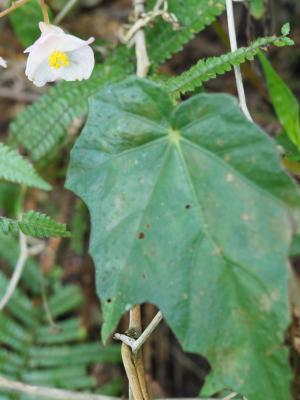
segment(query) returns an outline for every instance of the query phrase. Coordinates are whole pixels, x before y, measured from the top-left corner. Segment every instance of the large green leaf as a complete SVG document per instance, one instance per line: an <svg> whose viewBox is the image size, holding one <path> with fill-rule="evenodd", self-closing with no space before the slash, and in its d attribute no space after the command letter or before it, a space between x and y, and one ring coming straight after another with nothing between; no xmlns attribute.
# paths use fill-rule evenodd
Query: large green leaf
<svg viewBox="0 0 300 400"><path fill-rule="evenodd" d="M91 100L88 121L72 152L67 187L79 195L89 207L92 221L92 233L90 250L96 264L98 293L102 300L104 316L103 337L105 341L115 327L121 315L135 304L145 302L155 303L162 311L167 321L176 334L185 350L202 354L210 360L213 371L206 390L212 392L225 387L243 393L250 400L289 400L289 374L287 351L282 347L283 333L288 323L287 280L286 261L291 239L291 230L287 214L298 214L299 206L298 192L294 183L282 170L273 142L255 125L246 120L232 96L220 94L199 94L175 108L163 89L149 81L132 78L102 90Z"/></svg>

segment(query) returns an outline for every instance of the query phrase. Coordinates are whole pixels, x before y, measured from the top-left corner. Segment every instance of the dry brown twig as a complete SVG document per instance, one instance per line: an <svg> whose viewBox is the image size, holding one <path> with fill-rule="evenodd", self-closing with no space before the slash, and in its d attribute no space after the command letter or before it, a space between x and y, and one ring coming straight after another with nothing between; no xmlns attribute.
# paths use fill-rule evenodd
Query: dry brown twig
<svg viewBox="0 0 300 400"><path fill-rule="evenodd" d="M120 40L124 43L130 46L135 43L134 37L137 32L154 22L154 21L160 17L165 21L172 24L174 30L179 30L179 24L178 20L174 14L168 11L168 0L157 0L153 10L146 13L142 12L137 19L135 14L134 22L135 21L132 25L124 25L120 33Z"/></svg>
<svg viewBox="0 0 300 400"><path fill-rule="evenodd" d="M121 398L107 396L88 393L83 393L47 387L30 385L22 382L14 381L10 379L0 376L0 389L5 391L9 391L15 393L26 394L38 398L42 398L56 400L117 400L121 400ZM230 400L237 396L237 393L232 393L229 398L228 396L222 400ZM198 398L193 399L191 398L187 399L183 399L177 398L176 400L201 400ZM221 399L212 398L210 399L204 399L207 400L219 400ZM163 399L166 400L174 400L176 399Z"/></svg>
<svg viewBox="0 0 300 400"><path fill-rule="evenodd" d="M140 28L135 33L133 38L134 40L136 52L137 68L136 74L140 77L145 77L147 74L150 66L150 62L147 51L146 43L146 39L144 29ZM141 16L145 13L145 4L146 0L133 0L134 17L137 22Z"/></svg>
<svg viewBox="0 0 300 400"><path fill-rule="evenodd" d="M1 18L7 15L15 10L20 7L26 4L29 0L20 0L12 2L11 6L4 10L5 11L0 12L0 18Z"/></svg>

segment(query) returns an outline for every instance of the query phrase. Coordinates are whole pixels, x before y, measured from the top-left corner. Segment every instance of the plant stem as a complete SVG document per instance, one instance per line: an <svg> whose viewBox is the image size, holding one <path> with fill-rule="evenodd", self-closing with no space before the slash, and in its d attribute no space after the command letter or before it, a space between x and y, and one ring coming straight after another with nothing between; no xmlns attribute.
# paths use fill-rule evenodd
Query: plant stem
<svg viewBox="0 0 300 400"><path fill-rule="evenodd" d="M150 63L147 51L146 40L144 29L139 29L134 36L135 41L135 45L137 65L136 75L142 78L146 76L149 69ZM132 387L132 384L129 380L129 398L134 396L135 400L138 400L139 396L143 399L147 400L149 397L146 385L145 373L143 364L142 351L135 354L134 365L138 381L140 385L139 389L140 391L138 396L132 391L137 389ZM136 305L130 312L129 331L135 331L139 336L142 330L141 315L141 305ZM146 0L133 0L133 4L135 19L138 20L140 16L144 14L145 10L145 4ZM131 355L131 349L126 345L122 343L123 352L125 348L130 351L130 357Z"/></svg>
<svg viewBox="0 0 300 400"><path fill-rule="evenodd" d="M43 398L55 400L116 400L122 400L122 398L86 393L75 392L62 389L57 389L48 387L38 386L23 383L23 382L16 381L0 376L0 389L11 392L16 393L25 394L39 398ZM200 398L196 398L182 399L178 398L175 400L201 400ZM205 399L208 400L219 400L214 398L215 399ZM173 400L171 399L163 399L166 400Z"/></svg>
<svg viewBox="0 0 300 400"><path fill-rule="evenodd" d="M135 43L137 63L137 70L136 74L140 77L144 77L147 75L150 65L150 63L147 51L145 33L143 29L140 29L135 35ZM133 0L134 12L136 20L145 12L145 0Z"/></svg>
<svg viewBox="0 0 300 400"><path fill-rule="evenodd" d="M82 393L52 388L35 386L26 384L21 382L13 381L4 377L0 376L0 388L4 390L8 390L12 392L25 394L35 396L38 398L42 397L54 400L108 400L116 400L119 398L93 394L87 393Z"/></svg>
<svg viewBox="0 0 300 400"><path fill-rule="evenodd" d="M55 24L59 24L66 16L70 11L76 4L79 1L77 0L69 0L64 6L55 18L54 21Z"/></svg>
<svg viewBox="0 0 300 400"><path fill-rule="evenodd" d="M163 316L161 312L159 311L147 327L141 335L132 345L132 349L133 353L137 353L142 346L153 332L159 324L163 318Z"/></svg>
<svg viewBox="0 0 300 400"><path fill-rule="evenodd" d="M2 311L9 301L13 295L17 286L25 266L28 256L28 250L26 237L21 231L19 235L20 249L20 254L13 274L5 293L0 302L0 311Z"/></svg>
<svg viewBox="0 0 300 400"><path fill-rule="evenodd" d="M143 400L143 397L139 379L135 364L133 363L132 359L132 355L131 348L127 345L124 343L122 343L121 350L122 359L123 363L129 383L130 390L134 399L135 400ZM131 394L129 394L130 398Z"/></svg>
<svg viewBox="0 0 300 400"><path fill-rule="evenodd" d="M0 18L1 18L16 10L18 8L22 6L28 2L30 0L17 0L19 1L14 1L9 8L5 9L4 11L0 12Z"/></svg>
<svg viewBox="0 0 300 400"><path fill-rule="evenodd" d="M44 20L45 23L48 24L50 23L50 20L47 8L46 1L47 0L40 0L41 8Z"/></svg>
<svg viewBox="0 0 300 400"><path fill-rule="evenodd" d="M245 91L244 89L242 77L241 70L239 66L234 66L234 70L239 100L240 106L243 112L247 118L251 121L253 121L247 106L246 99ZM238 49L234 17L233 6L232 0L226 0L227 19L231 51L233 52Z"/></svg>

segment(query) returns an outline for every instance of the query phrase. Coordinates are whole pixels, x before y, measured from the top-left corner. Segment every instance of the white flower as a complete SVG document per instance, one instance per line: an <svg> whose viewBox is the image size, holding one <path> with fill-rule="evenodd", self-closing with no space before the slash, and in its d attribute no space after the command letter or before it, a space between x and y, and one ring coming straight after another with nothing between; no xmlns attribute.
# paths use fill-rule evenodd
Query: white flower
<svg viewBox="0 0 300 400"><path fill-rule="evenodd" d="M43 86L48 82L53 82L60 79L71 81L87 79L91 76L95 63L94 54L92 49L89 45L95 40L91 38L86 41L80 39L72 35L66 33L58 27L41 22L39 25L41 32L41 36L34 44L25 50L25 53L29 53L25 74L36 86Z"/></svg>
<svg viewBox="0 0 300 400"><path fill-rule="evenodd" d="M0 67L7 68L7 63L1 56L0 59Z"/></svg>

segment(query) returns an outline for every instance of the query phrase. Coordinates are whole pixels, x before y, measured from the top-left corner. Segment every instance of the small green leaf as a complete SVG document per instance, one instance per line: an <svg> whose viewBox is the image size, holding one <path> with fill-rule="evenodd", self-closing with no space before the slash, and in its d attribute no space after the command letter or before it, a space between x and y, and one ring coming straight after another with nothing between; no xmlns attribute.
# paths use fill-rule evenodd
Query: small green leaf
<svg viewBox="0 0 300 400"><path fill-rule="evenodd" d="M51 186L38 175L29 161L24 158L15 150L14 150L2 143L0 143L0 178L8 181L17 183L45 190L50 190Z"/></svg>
<svg viewBox="0 0 300 400"><path fill-rule="evenodd" d="M274 42L274 45L278 47L292 46L296 43L293 40L288 37L282 36L284 37L278 38L279 39Z"/></svg>
<svg viewBox="0 0 300 400"><path fill-rule="evenodd" d="M235 98L221 94L199 94L175 107L164 89L152 82L133 78L110 86L91 98L89 115L86 125L72 151L67 186L82 198L89 207L92 223L90 251L96 264L98 294L102 300L105 323L102 330L104 341L116 326L121 315L138 303L148 302L157 304L186 351L200 353L209 359L213 371L207 383L207 390L214 392L227 388L244 395L249 400L290 400L290 376L287 350L283 346L283 338L289 319L286 262L290 246L292 229L288 217L289 212L299 220L299 192L294 182L282 169L274 142L255 125L243 116Z"/></svg>
<svg viewBox="0 0 300 400"><path fill-rule="evenodd" d="M19 226L23 233L30 236L39 237L56 237L54 236L63 237L69 237L71 233L66 230L66 225L57 222L51 219L50 217L35 211L31 211L24 213L20 222L19 221Z"/></svg>
<svg viewBox="0 0 300 400"><path fill-rule="evenodd" d="M267 82L270 97L278 118L290 140L300 149L300 130L299 109L299 105L298 101L292 92L272 66L264 55L264 54L260 52L259 57Z"/></svg>
<svg viewBox="0 0 300 400"><path fill-rule="evenodd" d="M265 8L265 0L250 0L250 11L252 15L253 16L258 19L262 18L263 14L264 16Z"/></svg>
<svg viewBox="0 0 300 400"><path fill-rule="evenodd" d="M14 220L8 218L2 217L0 217L0 232L4 233L6 235L10 234L15 235L17 235L19 231L19 229L18 222Z"/></svg>
<svg viewBox="0 0 300 400"><path fill-rule="evenodd" d="M289 35L290 31L290 23L286 23L282 26L281 31L282 35L287 36L285 35Z"/></svg>
<svg viewBox="0 0 300 400"><path fill-rule="evenodd" d="M23 214L21 219L19 221L3 217L0 217L0 230L5 234L18 234L19 228L25 235L42 238L55 237L69 237L70 233L66 229L66 225L58 223L47 216L38 212L34 211L30 211Z"/></svg>
<svg viewBox="0 0 300 400"><path fill-rule="evenodd" d="M284 132L283 132L276 136L276 142L282 147L284 151L284 155L285 159L287 159L291 161L300 161L300 153L298 148L290 139L288 135Z"/></svg>

